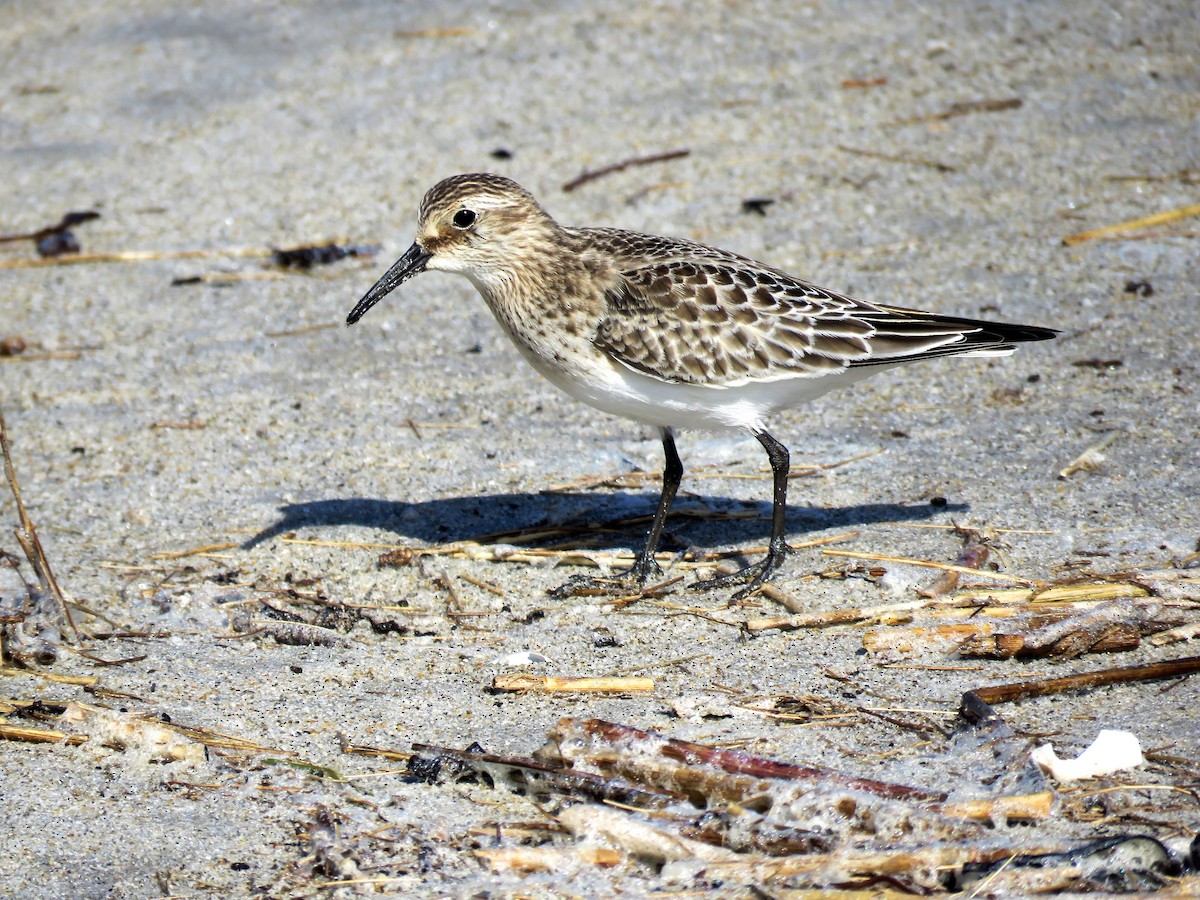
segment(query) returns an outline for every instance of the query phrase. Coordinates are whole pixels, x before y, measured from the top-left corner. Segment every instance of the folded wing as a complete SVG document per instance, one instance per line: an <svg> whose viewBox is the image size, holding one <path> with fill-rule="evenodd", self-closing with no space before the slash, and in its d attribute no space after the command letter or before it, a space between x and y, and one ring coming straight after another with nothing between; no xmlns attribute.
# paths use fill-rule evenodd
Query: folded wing
<svg viewBox="0 0 1200 900"><path fill-rule="evenodd" d="M776 270L740 258L657 261L624 271L620 285L608 293L608 313L599 324L594 342L620 363L665 381L730 386L751 382L827 375L854 366L887 365L947 355L1007 355L1019 342L1048 339L1057 333L1050 329L984 322L873 304L840 295Z"/></svg>

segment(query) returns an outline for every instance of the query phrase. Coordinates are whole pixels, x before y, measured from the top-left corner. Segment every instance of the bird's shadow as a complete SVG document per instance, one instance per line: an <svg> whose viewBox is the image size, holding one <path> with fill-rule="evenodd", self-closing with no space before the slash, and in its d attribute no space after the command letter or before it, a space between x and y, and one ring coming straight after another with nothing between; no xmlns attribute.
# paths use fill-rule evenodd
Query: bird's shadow
<svg viewBox="0 0 1200 900"><path fill-rule="evenodd" d="M290 504L279 507L280 519L243 543L246 550L279 536L303 529L350 525L382 529L403 537L431 544L483 538L500 543L511 533L534 528L584 530L606 522L653 515L658 495L615 492L602 494L546 493L486 494L413 502L366 498L338 498ZM729 498L705 497L701 509L714 512L710 521L695 513L696 505L681 499L672 511L692 511L690 518L674 517L667 528L679 533L675 540L695 540L700 546L738 543L770 535L770 503L749 504ZM788 536L835 527L852 527L883 522L923 520L969 509L966 504L904 506L893 502L839 507L788 507ZM641 523L588 534L589 545L603 547L638 547L646 526ZM721 518L724 510L757 513L753 518Z"/></svg>

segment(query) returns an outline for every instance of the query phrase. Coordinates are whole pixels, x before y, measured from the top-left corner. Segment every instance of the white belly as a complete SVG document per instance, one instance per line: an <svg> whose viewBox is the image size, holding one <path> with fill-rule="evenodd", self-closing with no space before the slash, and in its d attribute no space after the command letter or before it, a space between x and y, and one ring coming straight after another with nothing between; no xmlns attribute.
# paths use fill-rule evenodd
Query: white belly
<svg viewBox="0 0 1200 900"><path fill-rule="evenodd" d="M861 367L819 377L794 377L722 387L666 382L641 373L605 358L596 366L570 372L544 366L530 354L525 354L532 364L550 381L576 399L609 413L654 426L708 430L762 428L770 416L819 397L832 390L854 384L884 367Z"/></svg>

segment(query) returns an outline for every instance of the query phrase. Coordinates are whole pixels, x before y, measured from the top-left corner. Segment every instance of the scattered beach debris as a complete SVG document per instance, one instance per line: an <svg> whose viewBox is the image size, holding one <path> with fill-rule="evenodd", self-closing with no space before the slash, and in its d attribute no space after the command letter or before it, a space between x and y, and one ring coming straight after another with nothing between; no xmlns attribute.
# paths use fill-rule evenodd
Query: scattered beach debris
<svg viewBox="0 0 1200 900"><path fill-rule="evenodd" d="M989 896L1033 890L1060 890L1080 885L1104 893L1151 887L1179 877L1198 883L1188 856L1147 835L1120 835L1085 841L1043 836L1035 826L1019 830L995 827L1010 818L1034 825L1053 816L1057 807L1051 789L1018 796L989 789L982 772L973 797L950 796L938 790L859 778L820 767L792 764L596 719L565 718L550 732L548 742L531 757L493 754L474 744L467 751L416 743L408 763L410 777L429 784L476 782L529 795L554 822L551 828L496 823L488 847L474 847L474 856L495 873L522 874L591 868L651 872L676 887L721 884L748 887L776 897L775 890L889 888L885 896L990 889ZM1001 722L966 737L963 747L1012 735ZM1023 755L996 754L1007 765L1021 767Z"/></svg>

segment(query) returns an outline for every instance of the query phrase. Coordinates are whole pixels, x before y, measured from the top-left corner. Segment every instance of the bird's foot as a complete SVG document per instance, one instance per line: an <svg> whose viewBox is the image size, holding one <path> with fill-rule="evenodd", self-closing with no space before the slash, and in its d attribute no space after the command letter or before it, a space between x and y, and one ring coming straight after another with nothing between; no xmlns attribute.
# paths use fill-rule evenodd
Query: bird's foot
<svg viewBox="0 0 1200 900"><path fill-rule="evenodd" d="M689 590L698 591L706 591L727 587L733 584L744 583L743 587L738 590L729 599L735 603L742 600L759 590L773 575L787 557L796 551L785 542L781 540L772 544L764 558L737 571L718 574L710 578L696 581L689 585Z"/></svg>
<svg viewBox="0 0 1200 900"><path fill-rule="evenodd" d="M663 581L664 571L651 554L643 552L637 556L629 570L619 575L604 577L581 575L574 576L563 584L548 593L555 599L564 599L575 596L619 595L640 596L655 593L678 579Z"/></svg>

